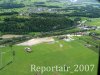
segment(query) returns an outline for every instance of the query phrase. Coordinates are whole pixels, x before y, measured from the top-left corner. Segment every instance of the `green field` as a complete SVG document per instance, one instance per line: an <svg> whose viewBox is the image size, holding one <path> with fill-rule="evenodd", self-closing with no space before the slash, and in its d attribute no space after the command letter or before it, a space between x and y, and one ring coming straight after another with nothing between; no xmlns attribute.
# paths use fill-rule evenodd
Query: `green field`
<svg viewBox="0 0 100 75"><path fill-rule="evenodd" d="M100 18L92 18L94 19L90 18L91 21L89 21L86 23L87 25L96 26L100 26Z"/></svg>
<svg viewBox="0 0 100 75"><path fill-rule="evenodd" d="M33 64L39 66L53 66L57 65L62 66L66 64L67 65L72 67L72 69L68 72L45 72L41 75L97 75L98 58L98 54L91 50L87 48L82 45L79 40L70 42L61 41L50 44L51 43L44 43L36 45L35 45L31 47L33 51L31 52L33 53L29 53L25 52L24 48L26 47L22 46L13 46L13 51L14 49L16 53L15 58L13 62L14 63L12 63L8 65L4 68L1 70L0 71L0 75L37 75L36 73L32 72L31 71L31 66L30 68L31 64ZM77 72L71 73L69 72L74 70L73 64L74 65L76 64L81 65L81 64L85 65L87 64L89 65L94 64L95 66L92 72L91 71L87 72ZM64 46L62 47L58 46L61 44ZM2 50L5 49L4 47Z"/></svg>
<svg viewBox="0 0 100 75"><path fill-rule="evenodd" d="M51 35L54 36L58 35L59 36L65 34L65 35L69 34L73 34L77 32L81 32L81 29L77 28L76 23L77 25L77 21L74 20L77 18L81 18L81 21L87 20L85 24L84 22L84 25L96 26L100 26L100 18L89 18L93 16L96 17L100 17L100 16L99 12L96 13L95 11L99 11L100 10L98 6L98 9L87 3L77 4L78 3L62 2L46 2L49 1L49 0L5 0L6 4L8 4L7 6L0 6L0 14L1 12L0 21L0 35L12 34L25 35L26 37L16 38L6 39L8 40L6 42L4 38L0 38L0 42L2 45L1 41L5 41L4 42L3 44L9 44L16 43L27 40L22 38L29 38L51 36ZM31 54L25 51L26 46L20 46L14 45L11 50L11 48L8 46L7 46L3 48L0 47L0 75L97 75L98 63L98 54L92 47L91 49L86 47L86 45L92 45L97 47L96 49L98 49L98 44L94 45L95 42L97 42L89 37L88 38L82 35L83 40L78 40L81 38L73 37L76 39L73 41L67 42L63 40L57 40L59 39L54 40L59 42L49 43L43 43L31 46L30 47L32 50ZM42 66L46 66L44 67L51 66L62 66L67 65L65 66L69 66L72 68L69 71L65 72L55 72L57 71L49 72L45 72L42 74L37 74L37 72L31 72L31 65ZM100 35L100 31L99 29L97 30L93 30L89 31L93 33L93 32L97 33L97 37L98 36ZM14 7L5 9L4 7L8 7L9 5L9 3L9 1L12 1L11 5L11 7L14 3ZM6 12L18 12L18 14L9 15L8 16ZM23 6L16 7L16 5L15 4L19 5L20 4L25 6ZM15 52L15 55L13 59L13 52L12 50L16 51ZM4 0L2 0L0 0L0 4L2 5L2 4L4 1ZM39 16L36 16L35 18L35 11L36 11ZM78 65L77 71L76 72L76 67L73 65ZM94 68L92 69L90 65L94 65ZM41 6L41 2L45 2L42 4L45 6ZM71 27L74 23L75 27L76 28ZM42 13L45 16L43 17L42 18ZM89 67L85 67L86 65L89 65ZM88 70L89 71L85 71L87 68ZM49 11L49 9L51 10L52 8L52 11ZM68 27L67 28L67 23L68 23ZM92 14L92 10L94 10L93 12ZM79 15L77 14L75 13L79 13ZM53 16L51 15L55 15L55 17ZM85 70L84 71L84 66L85 68ZM7 3L6 2L7 1L8 1L8 3ZM92 7L91 8L91 9L88 8ZM22 21L22 22L20 21L21 19ZM40 6L39 4L40 1ZM1 15L4 14L6 15ZM61 25L61 30L60 28ZM47 14L47 18L46 16ZM68 22L67 21L68 18ZM83 72L82 70L83 68Z"/></svg>

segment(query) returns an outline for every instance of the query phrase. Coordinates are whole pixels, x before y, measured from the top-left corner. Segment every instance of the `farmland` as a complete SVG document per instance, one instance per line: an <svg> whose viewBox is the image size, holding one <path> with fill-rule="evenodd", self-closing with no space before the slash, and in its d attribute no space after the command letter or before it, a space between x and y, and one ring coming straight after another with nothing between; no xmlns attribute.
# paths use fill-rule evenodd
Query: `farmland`
<svg viewBox="0 0 100 75"><path fill-rule="evenodd" d="M84 1L82 0L74 2L63 0L11 0L0 0L0 75L97 75L98 64L100 43L100 4L96 2L95 4L95 1L91 2L91 0L86 0ZM50 71L48 72L46 71L42 73L37 71L31 71L31 65L50 67L55 66L66 66L63 68L68 68L66 67L71 66L69 70L65 72L59 71ZM75 64L79 66L76 68ZM95 67L91 67L91 65L93 66Z"/></svg>
<svg viewBox="0 0 100 75"><path fill-rule="evenodd" d="M100 18L92 18L91 20L91 17L89 22L87 22L87 25L96 26L100 26Z"/></svg>

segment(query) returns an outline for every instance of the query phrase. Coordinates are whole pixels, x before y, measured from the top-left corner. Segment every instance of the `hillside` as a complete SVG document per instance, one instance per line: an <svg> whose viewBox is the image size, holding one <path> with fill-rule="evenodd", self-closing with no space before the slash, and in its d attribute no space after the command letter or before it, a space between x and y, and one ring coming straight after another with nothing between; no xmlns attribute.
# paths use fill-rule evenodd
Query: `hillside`
<svg viewBox="0 0 100 75"><path fill-rule="evenodd" d="M95 1L96 0L0 0L0 75L52 75L97 75L98 64L98 60L100 47L100 4ZM33 70L33 65L37 65L37 70Z"/></svg>

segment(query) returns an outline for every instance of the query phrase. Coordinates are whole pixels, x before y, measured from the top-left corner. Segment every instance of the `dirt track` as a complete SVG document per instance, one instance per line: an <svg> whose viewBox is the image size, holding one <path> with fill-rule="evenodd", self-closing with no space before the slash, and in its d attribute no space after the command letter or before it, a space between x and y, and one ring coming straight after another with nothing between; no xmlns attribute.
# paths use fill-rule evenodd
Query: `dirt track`
<svg viewBox="0 0 100 75"><path fill-rule="evenodd" d="M48 37L44 38L35 38L22 43L16 45L21 46L30 46L35 45L40 43L49 42L53 42L55 40L51 37Z"/></svg>

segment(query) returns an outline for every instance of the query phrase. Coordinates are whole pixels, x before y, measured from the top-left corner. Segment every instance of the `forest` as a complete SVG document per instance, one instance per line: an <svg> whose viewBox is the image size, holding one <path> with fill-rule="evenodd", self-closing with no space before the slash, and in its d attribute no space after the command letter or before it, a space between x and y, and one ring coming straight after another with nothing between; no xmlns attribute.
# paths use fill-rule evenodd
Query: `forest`
<svg viewBox="0 0 100 75"><path fill-rule="evenodd" d="M59 17L60 15L53 17L54 16L50 17L48 16L51 16L46 14L45 16L41 15L42 16L37 15L33 15L33 17L31 14L31 18L19 18L14 16L7 18L6 17L2 23L0 23L0 31L4 33L17 33L21 34L22 33L37 32L45 32L57 30L67 28L69 28L75 25L75 22L72 20L65 17Z"/></svg>

